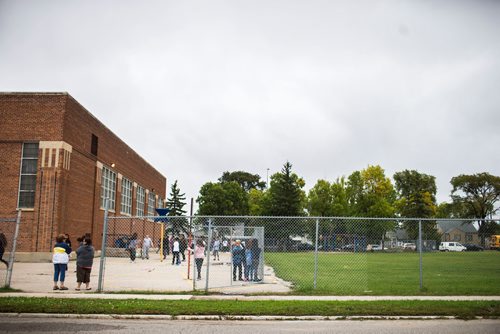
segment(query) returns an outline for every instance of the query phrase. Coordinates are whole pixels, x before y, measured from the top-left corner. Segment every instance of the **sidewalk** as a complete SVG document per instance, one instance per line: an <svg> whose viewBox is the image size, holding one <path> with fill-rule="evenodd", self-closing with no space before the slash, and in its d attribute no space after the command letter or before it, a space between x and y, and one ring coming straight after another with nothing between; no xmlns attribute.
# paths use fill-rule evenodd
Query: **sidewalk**
<svg viewBox="0 0 500 334"><path fill-rule="evenodd" d="M104 299L118 299L122 300L127 299L162 300L219 300L260 301L290 301L294 300L299 301L365 301L410 300L459 301L500 301L500 296L306 296L284 295L249 296L245 295L191 295L187 294L171 295L145 294L121 294L77 293L58 292L40 293L28 293L21 292L17 293L0 293L0 298L5 297L28 297L51 298Z"/></svg>

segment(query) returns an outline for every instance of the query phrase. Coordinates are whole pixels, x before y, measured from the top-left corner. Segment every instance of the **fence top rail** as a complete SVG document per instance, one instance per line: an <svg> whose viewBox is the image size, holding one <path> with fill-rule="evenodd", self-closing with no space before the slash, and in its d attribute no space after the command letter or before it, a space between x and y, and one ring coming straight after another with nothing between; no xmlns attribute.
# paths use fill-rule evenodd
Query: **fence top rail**
<svg viewBox="0 0 500 334"><path fill-rule="evenodd" d="M201 216L196 215L192 216L109 216L108 219L147 219L157 223L168 223L168 220L183 219L251 219L260 220L264 219L273 220L279 219L304 220L361 220L384 221L390 220L391 221L448 221L471 222L483 221L496 222L500 223L500 219L486 218L483 219L479 218L426 218L404 217L348 217L340 216L336 217L304 216L303 217L297 216Z"/></svg>

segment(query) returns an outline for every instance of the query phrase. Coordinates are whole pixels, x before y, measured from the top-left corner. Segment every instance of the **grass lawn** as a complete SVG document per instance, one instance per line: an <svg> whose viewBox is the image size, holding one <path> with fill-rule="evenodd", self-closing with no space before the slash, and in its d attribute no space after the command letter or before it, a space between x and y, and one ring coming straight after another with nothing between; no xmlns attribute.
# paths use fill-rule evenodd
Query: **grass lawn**
<svg viewBox="0 0 500 334"><path fill-rule="evenodd" d="M317 290L313 290L314 270L314 256L313 252L301 253L265 253L265 263L273 267L278 277L294 283L296 292L308 294L343 295L500 295L500 251L485 251L483 252L432 252L423 254L423 288L420 292L419 281L419 254L415 252L395 253L370 252L364 253L347 253L335 252L318 254L318 265Z"/></svg>
<svg viewBox="0 0 500 334"><path fill-rule="evenodd" d="M496 318L500 317L500 302L496 301L352 301L247 301L213 300L121 300L82 299L35 298L15 297L0 297L0 308L2 312L15 313L55 313L78 314L148 314L179 315L222 315L226 316L255 315L304 316L308 315L331 316L366 316L370 315L391 316L454 316L467 319L473 318L478 316Z"/></svg>

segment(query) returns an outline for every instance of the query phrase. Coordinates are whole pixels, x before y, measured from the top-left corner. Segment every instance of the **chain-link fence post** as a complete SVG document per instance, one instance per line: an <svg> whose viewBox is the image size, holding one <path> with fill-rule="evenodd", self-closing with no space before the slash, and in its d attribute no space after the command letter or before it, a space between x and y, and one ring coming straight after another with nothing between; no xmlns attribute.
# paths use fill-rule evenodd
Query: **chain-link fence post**
<svg viewBox="0 0 500 334"><path fill-rule="evenodd" d="M18 210L18 216L17 214L16 224L13 241L12 248L9 257L9 262L7 271L7 275L5 285L6 287L10 287L14 262L17 243L17 240L19 232L21 220L21 210Z"/></svg>
<svg viewBox="0 0 500 334"><path fill-rule="evenodd" d="M419 232L418 239L419 259L419 272L420 290L424 289L423 288L423 268L422 263L423 265L422 252L423 252L422 245L422 222L423 221L419 220Z"/></svg>
<svg viewBox="0 0 500 334"><path fill-rule="evenodd" d="M210 260L211 256L210 255L210 249L212 238L212 220L210 219L208 219L208 239L206 248L207 250L207 262L206 275L206 279L205 292L208 292L209 282L209 278Z"/></svg>
<svg viewBox="0 0 500 334"><path fill-rule="evenodd" d="M104 220L102 238L101 254L98 281L98 287L97 292L102 292L103 290L104 267L106 252L107 237L108 221L108 198L105 198L104 201L105 212L104 213Z"/></svg>
<svg viewBox="0 0 500 334"><path fill-rule="evenodd" d="M314 289L318 288L317 287L317 282L318 264L318 244L319 226L319 219L316 219L315 236L315 258L314 277Z"/></svg>

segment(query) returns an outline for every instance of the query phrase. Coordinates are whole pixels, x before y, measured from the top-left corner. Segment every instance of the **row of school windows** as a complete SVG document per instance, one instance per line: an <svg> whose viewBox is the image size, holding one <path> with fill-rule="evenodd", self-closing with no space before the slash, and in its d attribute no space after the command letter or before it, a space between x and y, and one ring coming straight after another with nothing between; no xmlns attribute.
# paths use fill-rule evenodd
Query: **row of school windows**
<svg viewBox="0 0 500 334"><path fill-rule="evenodd" d="M106 209L106 199L108 199L107 208L111 211L116 211L116 192L117 174L107 167L103 167L101 185L101 208ZM155 207L163 208L163 200L160 196L156 202L156 196L153 191L146 192L145 188L139 185L136 188L136 216L155 216ZM121 196L120 213L126 215L132 215L133 187L132 181L124 177L123 176L121 184ZM143 211L147 206L147 212Z"/></svg>
<svg viewBox="0 0 500 334"><path fill-rule="evenodd" d="M36 183L39 143L23 143L22 157L20 173L20 177L18 197L18 208L34 208L36 187ZM108 198L108 209L115 212L117 174L108 168L103 167L101 187L101 207L105 208L104 200ZM156 204L156 195L152 192L148 192L146 197L146 192L144 187L138 185L136 189L136 216L145 216L145 205L147 199L147 209L146 216L155 216L155 206L163 208L163 201L160 196ZM132 215L133 187L132 181L126 178L122 178L121 191L121 201L120 214Z"/></svg>

